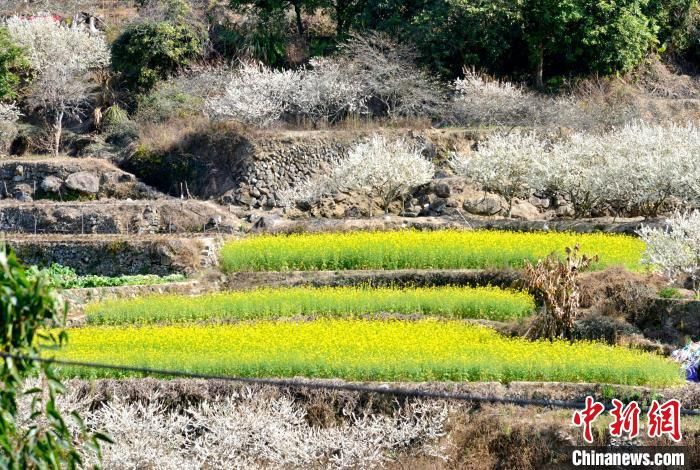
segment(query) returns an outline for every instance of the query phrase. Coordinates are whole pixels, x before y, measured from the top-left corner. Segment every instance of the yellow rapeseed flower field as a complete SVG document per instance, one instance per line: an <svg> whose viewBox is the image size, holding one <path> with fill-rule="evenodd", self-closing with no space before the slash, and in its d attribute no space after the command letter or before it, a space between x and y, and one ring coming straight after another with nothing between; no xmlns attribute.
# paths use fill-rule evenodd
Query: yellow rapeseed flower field
<svg viewBox="0 0 700 470"><path fill-rule="evenodd" d="M92 324L159 323L198 321L230 321L264 319L297 316L322 317L350 317L359 315L384 313L432 315L450 318L470 318L502 321L520 318L528 315L535 310L534 298L526 292L488 287L473 288L448 286L444 287L402 288L357 286L359 287L329 287L261 288L253 290L225 292L196 296L170 295L156 295L130 299L108 300L88 305L85 310L88 322Z"/></svg>
<svg viewBox="0 0 700 470"><path fill-rule="evenodd" d="M398 269L407 268L426 269L491 268L522 267L526 259L534 262L554 252L562 254L565 247L580 244L582 253L601 257L594 269L617 264L635 270L640 269L640 260L645 244L636 237L598 233L584 234L557 232L514 232L481 230L475 231L446 230L436 231L406 231L302 234L275 236L260 236L230 241L222 248L221 263L225 271L257 271L375 269Z"/></svg>
<svg viewBox="0 0 700 470"><path fill-rule="evenodd" d="M634 385L665 386L683 383L678 366L663 357L635 350L586 342L534 342L501 336L492 329L456 321L421 320L416 322L392 320L386 321L324 319L313 321L267 321L221 325L196 325L121 327L86 327L69 330L69 345L57 353L57 358L113 364L122 364L205 373L260 377L291 377L298 376L355 380L419 381L553 381L614 383ZM115 371L64 367L60 372L66 376L120 376Z"/></svg>

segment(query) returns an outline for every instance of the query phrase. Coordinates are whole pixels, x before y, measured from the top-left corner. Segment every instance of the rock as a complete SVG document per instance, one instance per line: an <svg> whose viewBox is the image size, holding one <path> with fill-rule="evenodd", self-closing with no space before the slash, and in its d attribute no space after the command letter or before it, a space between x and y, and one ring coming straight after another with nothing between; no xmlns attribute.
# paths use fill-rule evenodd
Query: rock
<svg viewBox="0 0 700 470"><path fill-rule="evenodd" d="M536 196L532 196L529 198L529 202L536 207L540 208L545 209L549 208L550 204L550 199L546 198L541 198Z"/></svg>
<svg viewBox="0 0 700 470"><path fill-rule="evenodd" d="M100 185L98 176L93 173L85 171L70 174L66 179L65 184L69 189L83 193L90 194L97 194L99 191Z"/></svg>
<svg viewBox="0 0 700 470"><path fill-rule="evenodd" d="M563 205L558 206L555 212L557 217L572 217L576 214L572 206L568 204L563 204Z"/></svg>
<svg viewBox="0 0 700 470"><path fill-rule="evenodd" d="M47 193L59 193L61 188L63 185L63 181L59 178L53 175L49 175L43 179L40 185L42 190Z"/></svg>
<svg viewBox="0 0 700 470"><path fill-rule="evenodd" d="M482 215L497 215L505 207L507 207L503 198L497 195L489 193L478 193L470 197L465 198L463 205L463 209L471 214Z"/></svg>
<svg viewBox="0 0 700 470"><path fill-rule="evenodd" d="M33 190L31 186L27 184L17 184L13 189L13 197L17 200L23 202L30 202L33 200L32 195Z"/></svg>
<svg viewBox="0 0 700 470"><path fill-rule="evenodd" d="M244 192L240 194L234 199L238 202L244 205L251 206L254 204L255 200L247 193Z"/></svg>
<svg viewBox="0 0 700 470"><path fill-rule="evenodd" d="M439 182L434 185L434 191L437 196L441 198L447 198L449 197L451 193L451 189L449 185L447 183L443 182Z"/></svg>
<svg viewBox="0 0 700 470"><path fill-rule="evenodd" d="M251 228L251 232L264 233L273 233L282 231L293 223L275 214L271 214L260 217Z"/></svg>
<svg viewBox="0 0 700 470"><path fill-rule="evenodd" d="M421 151L422 156L426 158L427 159L431 160L435 158L437 154L437 146L431 142L427 141L424 145Z"/></svg>
<svg viewBox="0 0 700 470"><path fill-rule="evenodd" d="M516 219L529 220L536 220L541 219L541 215L538 209L534 205L527 201L514 201L512 206L511 217Z"/></svg>
<svg viewBox="0 0 700 470"><path fill-rule="evenodd" d="M431 203L429 207L430 211L440 214L444 211L447 206L447 200L443 198L439 198L437 199Z"/></svg>

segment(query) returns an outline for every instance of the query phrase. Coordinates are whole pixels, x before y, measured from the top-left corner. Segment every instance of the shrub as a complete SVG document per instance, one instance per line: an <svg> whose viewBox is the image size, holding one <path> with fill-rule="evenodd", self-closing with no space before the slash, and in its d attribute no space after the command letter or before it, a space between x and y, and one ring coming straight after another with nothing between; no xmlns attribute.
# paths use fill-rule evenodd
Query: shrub
<svg viewBox="0 0 700 470"><path fill-rule="evenodd" d="M658 291L658 295L660 298L671 299L679 299L683 298L683 294L679 290L678 288L670 287L664 287Z"/></svg>
<svg viewBox="0 0 700 470"><path fill-rule="evenodd" d="M133 118L140 123L162 123L174 119L187 119L203 115L205 106L205 101L210 98L215 98L219 96L229 77L230 73L227 68L203 68L188 72L159 83L148 93L138 97L136 113Z"/></svg>
<svg viewBox="0 0 700 470"><path fill-rule="evenodd" d="M21 48L14 43L8 29L4 27L0 27L0 100L13 99L17 98L17 89L20 83L20 77L19 72L28 64Z"/></svg>
<svg viewBox="0 0 700 470"><path fill-rule="evenodd" d="M113 126L118 126L129 120L128 113L118 105L115 104L107 108L103 114L102 120L102 124L104 128L109 128Z"/></svg>
<svg viewBox="0 0 700 470"><path fill-rule="evenodd" d="M646 243L646 249L643 258L643 262L662 272L670 282L675 281L681 274L690 277L694 290L700 293L700 286L698 282L700 278L700 211L695 211L688 213L677 213L668 219L664 228L653 228L647 225L643 225L638 232L639 236Z"/></svg>
<svg viewBox="0 0 700 470"><path fill-rule="evenodd" d="M531 326L526 334L532 338L571 338L572 329L579 312L580 294L577 279L579 272L585 269L598 260L597 256L579 255L579 246L577 245L572 249L567 246L565 260L560 259L557 255L551 255L538 261L536 265L527 262L524 271L526 286L542 298L543 306L537 313Z"/></svg>
<svg viewBox="0 0 700 470"><path fill-rule="evenodd" d="M202 54L203 38L201 33L193 26L187 24L173 23L166 21L150 21L129 26L112 45L112 61L114 69L122 74L127 86L131 89L141 93L150 91L158 81L166 78L173 73L190 64L192 60Z"/></svg>

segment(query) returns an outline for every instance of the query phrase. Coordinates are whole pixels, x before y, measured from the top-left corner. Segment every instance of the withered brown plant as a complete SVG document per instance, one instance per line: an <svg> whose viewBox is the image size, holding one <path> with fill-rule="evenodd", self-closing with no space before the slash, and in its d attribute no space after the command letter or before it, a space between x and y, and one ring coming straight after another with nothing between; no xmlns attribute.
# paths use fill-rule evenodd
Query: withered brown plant
<svg viewBox="0 0 700 470"><path fill-rule="evenodd" d="M579 272L588 268L592 262L598 261L597 255L591 257L579 254L579 244L572 248L566 247L566 258L562 260L557 254L553 253L538 262L534 265L527 261L525 267L525 278L526 286L542 301L543 305L536 315L526 335L532 339L543 338L547 339L564 338L570 339L574 322L579 312L580 292L577 282Z"/></svg>

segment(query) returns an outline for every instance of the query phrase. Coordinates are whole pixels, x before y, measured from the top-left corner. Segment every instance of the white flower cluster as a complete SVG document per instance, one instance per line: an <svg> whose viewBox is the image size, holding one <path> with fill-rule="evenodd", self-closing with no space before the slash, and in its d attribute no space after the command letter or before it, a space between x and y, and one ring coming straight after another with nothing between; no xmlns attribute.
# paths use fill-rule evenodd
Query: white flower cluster
<svg viewBox="0 0 700 470"><path fill-rule="evenodd" d="M350 114L376 114L385 115L392 119L436 115L444 111L445 100L440 84L428 73L415 66L413 56L407 47L396 44L389 38L380 34L373 34L367 37L353 35L341 48L341 54L331 59L312 59L309 67L296 70L276 70L259 64L243 63L239 69L233 72L223 97L208 99L207 106L210 115L232 119L258 126L267 126L286 117L311 120L316 123L322 120L333 122Z"/></svg>
<svg viewBox="0 0 700 470"><path fill-rule="evenodd" d="M638 232L639 236L646 244L646 250L642 261L661 271L669 281L674 281L681 275L689 276L693 282L695 290L698 291L698 280L700 280L700 212L695 211L688 213L676 213L667 220L667 224L662 229L643 225Z"/></svg>
<svg viewBox="0 0 700 470"><path fill-rule="evenodd" d="M506 123L518 122L525 118L530 117L542 107L543 103L531 93L519 86L506 81L491 80L481 75L465 70L465 77L456 79L453 86L455 94L454 99L455 109L459 119L465 122L488 125L494 125Z"/></svg>
<svg viewBox="0 0 700 470"><path fill-rule="evenodd" d="M7 124L11 124L15 122L19 118L21 114L18 108L15 104L8 104L0 102L0 125Z"/></svg>
<svg viewBox="0 0 700 470"><path fill-rule="evenodd" d="M26 55L31 65L36 71L41 72L58 67L79 71L105 66L109 64L110 56L109 50L103 36L99 34L92 33L83 25L71 27L62 25L51 15L39 15L28 18L17 16L10 17L6 21L6 26L14 42L24 49Z"/></svg>
<svg viewBox="0 0 700 470"><path fill-rule="evenodd" d="M400 198L404 198L412 189L430 181L434 175L435 171L434 165L421 155L420 149L403 138L393 141L389 141L383 136L375 135L368 142L360 144L350 151L348 157L342 161L334 171L332 177L339 189L343 190L364 192L371 197L377 196L382 200L382 209L387 209L390 203Z"/></svg>
<svg viewBox="0 0 700 470"><path fill-rule="evenodd" d="M261 64L243 63L240 68L232 73L224 95L207 101L207 107L209 114L215 117L231 118L245 123L265 127L279 120L286 115L305 117L317 121L321 119L332 120L347 113L362 112L367 98L359 85L344 73L340 64L329 60L312 61L313 68L297 70L275 70Z"/></svg>
<svg viewBox="0 0 700 470"><path fill-rule="evenodd" d="M474 156L466 157L455 154L452 158L452 166L458 174L467 176L470 180L485 190L501 194L509 204L509 216L514 198L525 198L529 196L533 187L537 187L541 178L540 165L539 163L547 151L547 142L541 139L534 133L522 133L516 130L510 133L500 133L492 135L488 140L479 146L479 150Z"/></svg>
<svg viewBox="0 0 700 470"><path fill-rule="evenodd" d="M115 444L103 444L103 467L108 468L153 468L168 469L203 468L304 468L317 466L321 460L326 468L379 468L399 452L446 458L438 440L444 435L450 406L432 401L409 401L397 407L393 413L348 413L337 425L320 427L309 424L305 406L287 396L274 396L258 391L235 392L223 398L194 404L181 409L172 409L156 393L129 399L119 395L95 408L87 409L86 398L72 391L59 397L59 408L66 410L78 409L86 424L111 436ZM20 406L24 420L28 414L27 399ZM85 455L86 462L95 463L93 455Z"/></svg>
<svg viewBox="0 0 700 470"><path fill-rule="evenodd" d="M386 210L392 202L403 199L416 187L429 182L435 174L434 164L422 156L420 149L404 138L390 141L380 135L374 135L369 141L359 144L350 151L347 157L341 160L329 174L313 177L286 191L281 198L281 203L287 206L300 201L313 202L323 195L343 191L362 193L371 199L375 197L380 198L382 209Z"/></svg>
<svg viewBox="0 0 700 470"><path fill-rule="evenodd" d="M478 152L473 156L454 155L452 163L456 171L488 190L500 193L509 201L517 197L527 197L534 192L547 192L560 195L570 202L578 216L606 210L619 214L632 212L653 217L672 202L689 205L695 205L700 198L700 129L694 125L653 125L642 123L633 123L604 134L576 133L565 139L554 141L538 137L535 133L496 133L479 146Z"/></svg>

